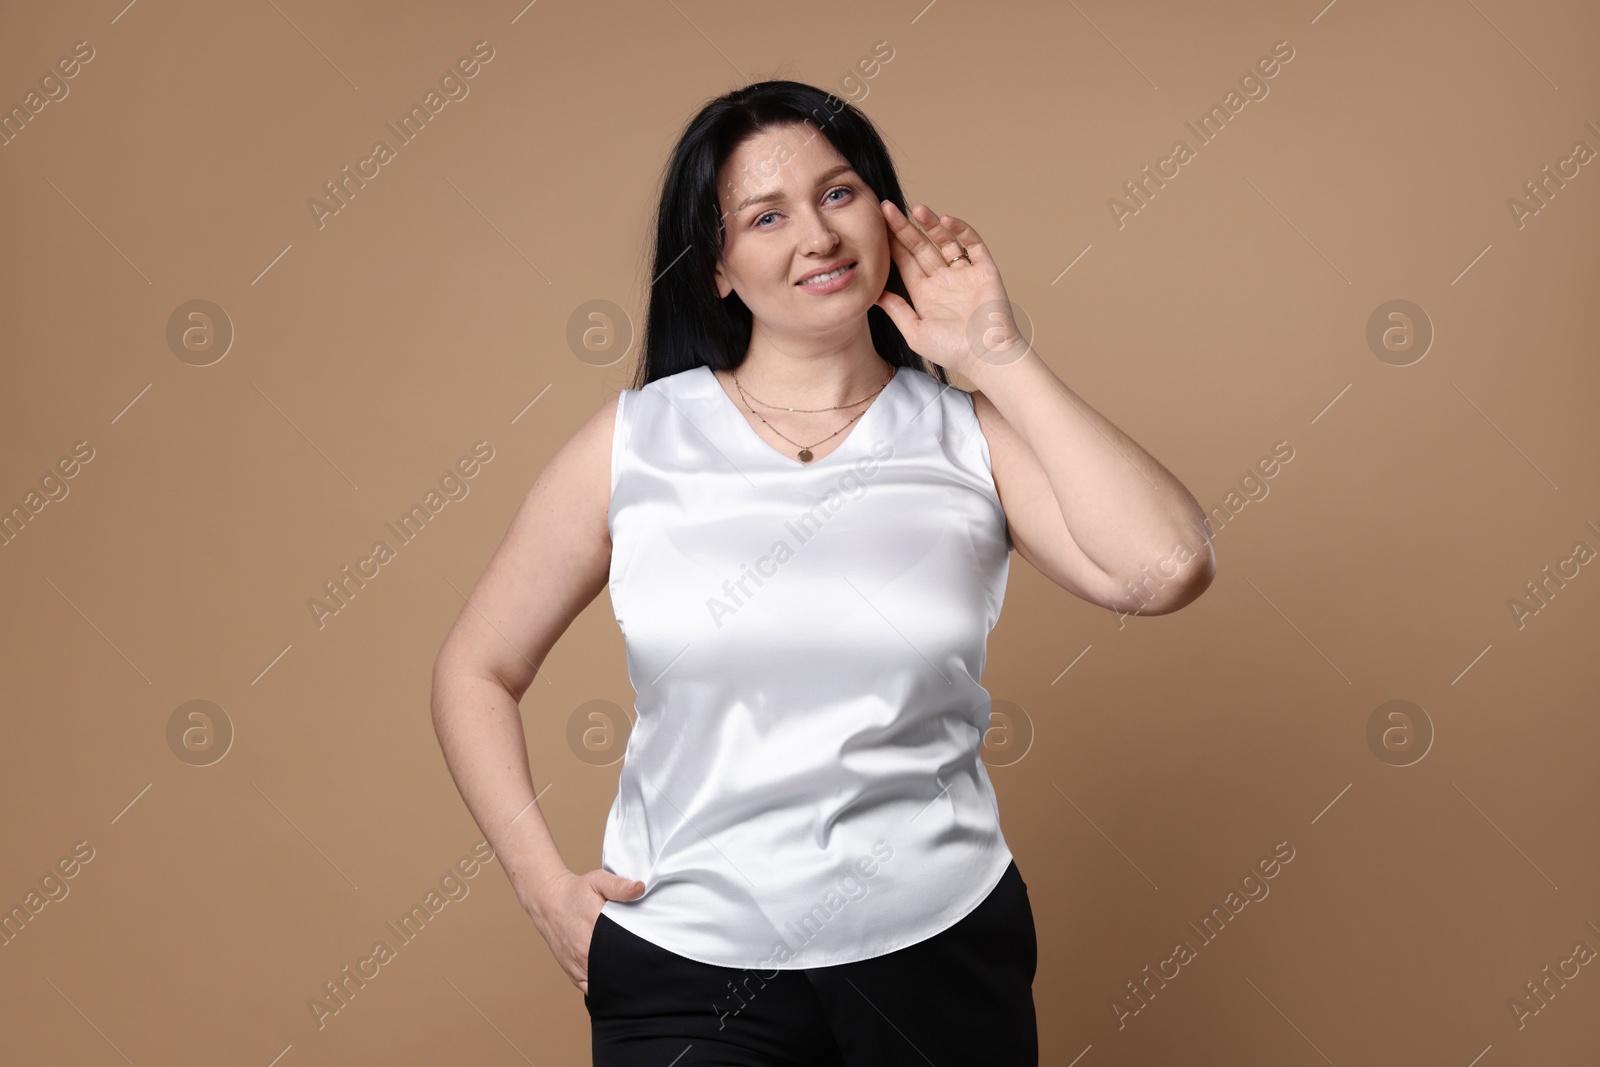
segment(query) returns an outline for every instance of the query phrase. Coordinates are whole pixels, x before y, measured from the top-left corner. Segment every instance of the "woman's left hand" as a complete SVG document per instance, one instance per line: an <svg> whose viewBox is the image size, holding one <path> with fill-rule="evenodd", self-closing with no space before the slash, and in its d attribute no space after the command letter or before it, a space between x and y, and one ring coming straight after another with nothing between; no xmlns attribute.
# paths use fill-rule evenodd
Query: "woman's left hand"
<svg viewBox="0 0 1600 1067"><path fill-rule="evenodd" d="M948 370L966 374L975 363L1006 364L1022 356L1027 349L1011 313L1011 306L993 258L977 232L963 220L949 215L936 215L926 204L913 203L910 210L926 235L890 201L885 199L879 203L889 229L891 253L911 298L911 303L886 289L874 302L888 314L913 350ZM964 246L971 261L958 258Z"/></svg>

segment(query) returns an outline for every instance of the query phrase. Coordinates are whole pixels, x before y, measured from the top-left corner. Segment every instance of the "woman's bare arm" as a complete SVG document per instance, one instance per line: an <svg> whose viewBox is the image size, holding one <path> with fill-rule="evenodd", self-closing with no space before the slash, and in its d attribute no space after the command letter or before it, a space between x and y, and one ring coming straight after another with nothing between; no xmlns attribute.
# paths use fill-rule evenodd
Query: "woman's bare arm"
<svg viewBox="0 0 1600 1067"><path fill-rule="evenodd" d="M610 499L610 457L618 401L613 397L558 450L532 486L441 647L434 664L431 708L434 727L458 790L512 882L521 904L537 920L566 906L548 906L550 893L571 877L540 812L530 774L519 704L553 644L607 583L611 550L607 516ZM570 929L557 937L581 937Z"/></svg>

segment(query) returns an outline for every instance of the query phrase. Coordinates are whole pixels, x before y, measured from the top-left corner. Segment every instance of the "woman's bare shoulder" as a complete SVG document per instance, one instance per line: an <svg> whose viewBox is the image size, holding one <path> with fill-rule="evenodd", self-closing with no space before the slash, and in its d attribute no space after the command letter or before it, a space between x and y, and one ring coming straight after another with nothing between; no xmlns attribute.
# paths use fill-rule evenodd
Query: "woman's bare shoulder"
<svg viewBox="0 0 1600 1067"><path fill-rule="evenodd" d="M571 490L577 487L571 479L580 479L584 493L609 503L612 448L621 401L621 393L606 398L550 460L550 468L561 468L552 472Z"/></svg>
<svg viewBox="0 0 1600 1067"><path fill-rule="evenodd" d="M615 425L621 402L621 392L605 399L573 435L572 440L581 449L587 451L600 450L609 460L610 442L615 430Z"/></svg>
<svg viewBox="0 0 1600 1067"><path fill-rule="evenodd" d="M607 398L551 455L529 489L513 532L528 535L537 527L540 538L550 536L552 524L585 531L609 542L608 518L612 463L612 447L621 394Z"/></svg>
<svg viewBox="0 0 1600 1067"><path fill-rule="evenodd" d="M549 458L527 493L440 652L438 662L497 677L518 700L532 681L535 667L576 617L606 584L611 552L608 516L610 497L610 444L618 407L617 396L606 399Z"/></svg>

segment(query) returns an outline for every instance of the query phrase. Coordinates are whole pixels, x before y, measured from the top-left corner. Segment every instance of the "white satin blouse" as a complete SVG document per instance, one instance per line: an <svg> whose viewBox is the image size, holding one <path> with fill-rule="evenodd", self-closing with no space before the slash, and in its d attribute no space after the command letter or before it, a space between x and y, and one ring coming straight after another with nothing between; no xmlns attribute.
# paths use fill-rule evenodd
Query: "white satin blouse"
<svg viewBox="0 0 1600 1067"><path fill-rule="evenodd" d="M602 868L647 884L636 901L606 901L602 912L637 936L690 959L726 967L796 969L858 961L909 946L952 926L982 902L1013 858L1001 831L997 798L979 754L991 703L979 681L1006 587L1011 544L970 393L901 367L833 451L806 465L760 438L708 368L697 367L621 393L611 464L609 591L636 695L635 719L602 843Z"/></svg>

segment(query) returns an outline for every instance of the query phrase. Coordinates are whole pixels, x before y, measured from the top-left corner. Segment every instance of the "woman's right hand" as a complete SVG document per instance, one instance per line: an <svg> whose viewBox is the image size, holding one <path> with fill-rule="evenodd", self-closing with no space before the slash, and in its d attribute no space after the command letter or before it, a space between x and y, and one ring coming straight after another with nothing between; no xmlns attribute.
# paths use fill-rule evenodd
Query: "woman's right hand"
<svg viewBox="0 0 1600 1067"><path fill-rule="evenodd" d="M524 906L564 972L584 995L588 996L588 951L594 929L605 900L634 900L644 892L644 884L597 868L581 876L569 871L559 874L540 885L532 901L524 900Z"/></svg>

